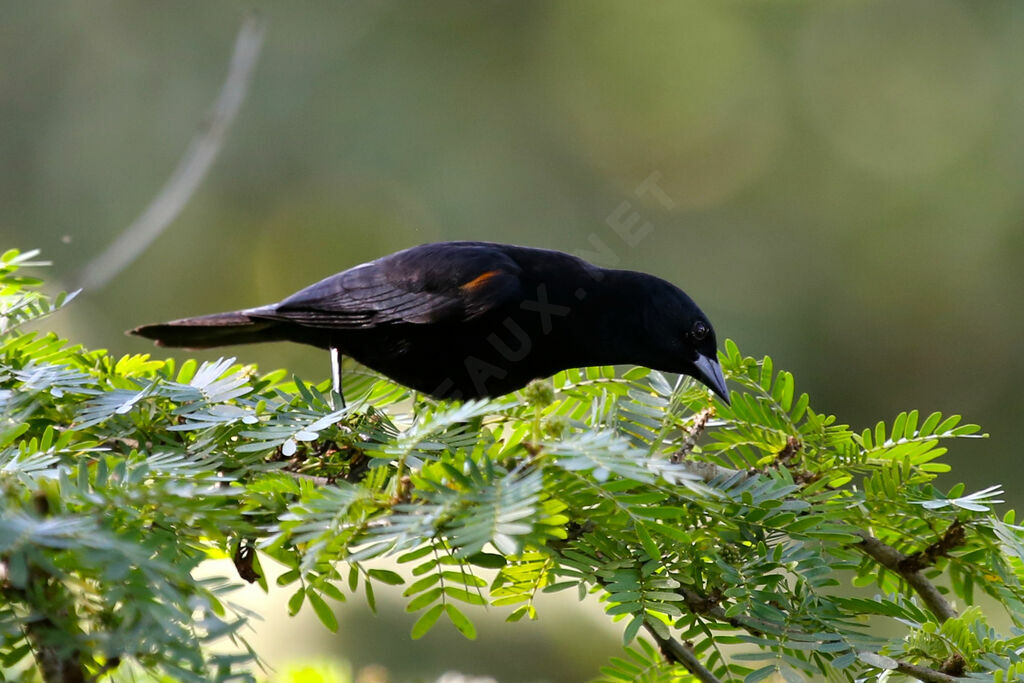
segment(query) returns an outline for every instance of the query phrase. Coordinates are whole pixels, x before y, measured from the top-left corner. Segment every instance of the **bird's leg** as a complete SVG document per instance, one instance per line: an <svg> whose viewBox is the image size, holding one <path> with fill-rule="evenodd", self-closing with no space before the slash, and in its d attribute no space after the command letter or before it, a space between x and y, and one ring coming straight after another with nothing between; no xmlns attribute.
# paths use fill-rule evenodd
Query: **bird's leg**
<svg viewBox="0 0 1024 683"><path fill-rule="evenodd" d="M342 392L341 373L341 350L333 345L330 349L332 368L333 391L337 396L340 404L335 406L336 409L341 409L346 407L345 400Z"/></svg>

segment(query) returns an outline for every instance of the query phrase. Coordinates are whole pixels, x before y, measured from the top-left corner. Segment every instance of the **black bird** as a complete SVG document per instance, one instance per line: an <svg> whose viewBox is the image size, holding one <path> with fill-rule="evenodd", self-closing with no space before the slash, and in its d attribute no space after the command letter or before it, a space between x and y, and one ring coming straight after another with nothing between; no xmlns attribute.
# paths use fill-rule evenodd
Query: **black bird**
<svg viewBox="0 0 1024 683"><path fill-rule="evenodd" d="M494 243L461 241L427 244L403 250L333 275L273 305L140 326L130 333L152 339L162 346L201 348L258 342L293 341L331 350L335 388L340 392L340 354L347 355L397 382L435 397L464 399L499 396L521 388L530 381L567 368L615 364L633 364L695 377L728 403L729 394L716 355L716 339L711 324L691 298L669 282L645 273L601 268L563 252Z"/></svg>

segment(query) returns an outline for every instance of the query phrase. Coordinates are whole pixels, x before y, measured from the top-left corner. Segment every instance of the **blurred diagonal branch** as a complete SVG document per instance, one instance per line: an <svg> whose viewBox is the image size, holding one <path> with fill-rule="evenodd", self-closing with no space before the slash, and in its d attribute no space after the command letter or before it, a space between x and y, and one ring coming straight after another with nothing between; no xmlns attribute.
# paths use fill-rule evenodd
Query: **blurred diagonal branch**
<svg viewBox="0 0 1024 683"><path fill-rule="evenodd" d="M74 288L80 287L87 291L101 288L138 258L181 212L211 167L246 96L263 43L266 22L257 14L251 13L244 20L237 36L227 76L209 115L193 138L176 168L161 190L140 215L100 254L84 267Z"/></svg>

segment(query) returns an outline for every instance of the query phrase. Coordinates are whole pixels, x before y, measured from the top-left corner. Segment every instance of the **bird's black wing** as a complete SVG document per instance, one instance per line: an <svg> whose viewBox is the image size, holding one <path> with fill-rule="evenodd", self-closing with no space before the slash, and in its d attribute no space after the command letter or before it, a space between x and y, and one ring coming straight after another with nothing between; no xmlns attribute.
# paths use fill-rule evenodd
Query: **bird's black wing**
<svg viewBox="0 0 1024 683"><path fill-rule="evenodd" d="M257 317L289 321L303 326L338 329L356 329L392 323L420 324L471 320L486 312L521 299L520 266L497 246L483 243L448 243L425 245L402 251L329 277L296 293L276 305L260 309Z"/></svg>

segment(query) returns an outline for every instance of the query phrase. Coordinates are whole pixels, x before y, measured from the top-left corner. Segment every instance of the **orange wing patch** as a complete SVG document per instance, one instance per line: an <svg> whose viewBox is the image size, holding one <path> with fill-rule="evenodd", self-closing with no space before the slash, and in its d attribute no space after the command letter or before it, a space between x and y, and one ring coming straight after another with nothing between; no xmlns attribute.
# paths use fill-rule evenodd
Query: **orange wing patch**
<svg viewBox="0 0 1024 683"><path fill-rule="evenodd" d="M472 291L479 289L491 279L502 273L498 269L486 272L463 284L461 288L465 290Z"/></svg>

